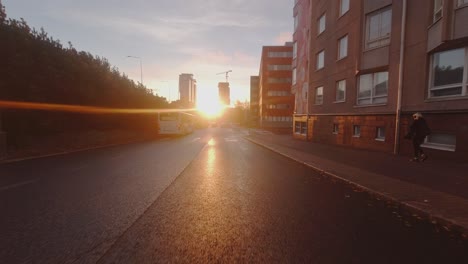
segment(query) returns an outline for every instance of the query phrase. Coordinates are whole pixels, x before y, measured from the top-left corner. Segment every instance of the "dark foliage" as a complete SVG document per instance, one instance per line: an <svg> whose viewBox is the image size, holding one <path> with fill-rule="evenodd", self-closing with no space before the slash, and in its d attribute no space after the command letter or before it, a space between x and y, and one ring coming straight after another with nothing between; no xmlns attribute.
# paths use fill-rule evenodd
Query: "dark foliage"
<svg viewBox="0 0 468 264"><path fill-rule="evenodd" d="M130 80L116 68L111 66L107 60L83 51L77 51L69 41L68 47L63 47L60 41L52 38L42 28L38 31L29 27L24 19L16 20L7 18L4 8L0 6L0 100L47 103L118 108L164 108L169 107L166 99L153 94L151 90ZM156 129L156 123L155 114L87 114L60 112L13 110L2 110L3 128L8 133L10 140L20 134L38 134L97 129Z"/></svg>

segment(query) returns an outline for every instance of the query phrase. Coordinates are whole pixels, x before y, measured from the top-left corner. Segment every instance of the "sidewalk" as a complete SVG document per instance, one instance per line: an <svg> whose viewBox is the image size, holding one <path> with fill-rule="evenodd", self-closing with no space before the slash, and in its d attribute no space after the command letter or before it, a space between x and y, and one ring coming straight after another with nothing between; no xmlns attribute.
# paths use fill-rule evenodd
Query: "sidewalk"
<svg viewBox="0 0 468 264"><path fill-rule="evenodd" d="M292 135L280 135L252 129L246 139L314 169L326 175L355 186L381 198L396 203L415 214L422 215L451 229L462 232L466 238L468 234L468 164L434 160L429 159L423 163L410 162L408 157L398 156L388 153L369 151L326 145L293 139Z"/></svg>

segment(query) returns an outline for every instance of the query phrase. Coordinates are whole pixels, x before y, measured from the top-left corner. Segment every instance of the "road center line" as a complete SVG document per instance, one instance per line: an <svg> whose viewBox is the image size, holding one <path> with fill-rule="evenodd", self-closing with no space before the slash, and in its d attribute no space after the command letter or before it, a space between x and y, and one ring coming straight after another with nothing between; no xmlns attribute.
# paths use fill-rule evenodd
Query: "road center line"
<svg viewBox="0 0 468 264"><path fill-rule="evenodd" d="M25 185L34 183L38 181L38 179L33 179L35 180L32 180L21 182L15 184L9 185L2 187L0 187L0 192L3 191L11 189Z"/></svg>

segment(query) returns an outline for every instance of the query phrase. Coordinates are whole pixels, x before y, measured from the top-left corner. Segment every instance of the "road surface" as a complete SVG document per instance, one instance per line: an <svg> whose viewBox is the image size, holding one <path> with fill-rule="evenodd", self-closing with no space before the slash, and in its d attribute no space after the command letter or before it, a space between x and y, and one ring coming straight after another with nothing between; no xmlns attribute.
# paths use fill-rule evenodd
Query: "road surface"
<svg viewBox="0 0 468 264"><path fill-rule="evenodd" d="M4 165L0 166L0 209L2 213L0 220L0 262L11 263L160 263L173 262L182 263L235 262L280 263L289 262L312 263L468 263L468 247L465 241L458 240L442 230L437 230L432 224L405 214L395 207L349 187L322 177L310 169L247 141L243 137L249 131L237 128L209 128L185 137L115 147Z"/></svg>

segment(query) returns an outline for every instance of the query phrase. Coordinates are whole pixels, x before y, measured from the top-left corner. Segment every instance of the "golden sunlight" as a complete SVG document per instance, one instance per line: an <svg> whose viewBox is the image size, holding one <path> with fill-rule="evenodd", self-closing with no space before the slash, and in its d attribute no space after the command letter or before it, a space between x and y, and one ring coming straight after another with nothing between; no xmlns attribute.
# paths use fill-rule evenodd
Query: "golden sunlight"
<svg viewBox="0 0 468 264"><path fill-rule="evenodd" d="M218 97L217 94L213 95L205 93L206 94L202 94L198 97L197 108L202 113L209 118L212 118L217 117L222 113L223 107L219 101L217 97Z"/></svg>

